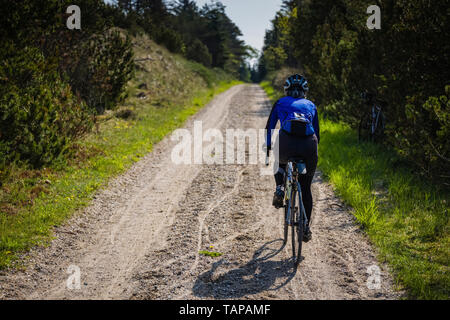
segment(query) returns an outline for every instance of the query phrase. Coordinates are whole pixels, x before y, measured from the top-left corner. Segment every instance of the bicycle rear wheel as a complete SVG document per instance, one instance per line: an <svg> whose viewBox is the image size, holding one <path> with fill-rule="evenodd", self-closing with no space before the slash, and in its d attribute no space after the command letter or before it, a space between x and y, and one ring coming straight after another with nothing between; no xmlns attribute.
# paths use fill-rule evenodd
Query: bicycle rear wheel
<svg viewBox="0 0 450 320"><path fill-rule="evenodd" d="M296 188L293 187L291 192L291 196L289 204L290 208L290 218L291 232L292 248L294 262L296 259L296 238L295 225L296 207L295 209L296 201Z"/></svg>
<svg viewBox="0 0 450 320"><path fill-rule="evenodd" d="M286 244L288 239L288 231L289 227L288 220L289 206L289 202L287 202L284 207L284 235L283 248Z"/></svg>
<svg viewBox="0 0 450 320"><path fill-rule="evenodd" d="M372 133L371 130L372 122L372 118L369 114L365 114L361 119L358 130L358 138L360 142L362 141L366 141L371 140Z"/></svg>
<svg viewBox="0 0 450 320"><path fill-rule="evenodd" d="M295 263L297 267L301 260L301 255L303 239L304 234L305 220L304 221L305 214L305 210L302 199L301 190L300 184L299 183L297 188L298 200L298 210L297 210L295 215L294 216L295 222L294 220L295 231L297 234L297 243L298 241ZM294 234L294 229L293 232Z"/></svg>
<svg viewBox="0 0 450 320"><path fill-rule="evenodd" d="M381 112L380 112L378 121L377 126L375 129L375 131L373 137L373 141L376 142L382 142L383 138L384 138L385 120L384 114Z"/></svg>

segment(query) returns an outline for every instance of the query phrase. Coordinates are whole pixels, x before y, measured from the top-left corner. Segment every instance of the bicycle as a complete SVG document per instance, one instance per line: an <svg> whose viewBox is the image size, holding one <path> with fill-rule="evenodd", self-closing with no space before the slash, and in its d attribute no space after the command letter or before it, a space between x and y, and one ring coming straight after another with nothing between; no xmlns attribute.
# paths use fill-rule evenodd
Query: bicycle
<svg viewBox="0 0 450 320"><path fill-rule="evenodd" d="M284 238L283 247L288 242L288 230L291 225L291 236L293 256L295 266L297 267L301 260L301 253L304 233L308 225L308 221L302 199L300 182L298 180L298 176L302 174L306 174L306 166L303 159L295 158L289 159L286 167L287 171L285 175L285 188L284 209L285 213L284 220ZM296 205L296 199L298 199L298 205Z"/></svg>
<svg viewBox="0 0 450 320"><path fill-rule="evenodd" d="M301 260L301 255L304 233L308 225L308 221L302 199L301 188L298 176L302 174L306 174L306 166L304 160L299 158L290 158L287 163L285 176L284 179L284 186L285 194L283 202L284 202L284 233L283 248L287 243L289 226L291 226L291 237L294 262L295 267L297 267ZM267 150L266 165L269 165L269 150ZM298 199L300 206L296 205L296 199Z"/></svg>
<svg viewBox="0 0 450 320"><path fill-rule="evenodd" d="M365 103L371 107L370 113L366 113L362 116L359 124L358 133L358 139L360 142L364 140L369 141L375 142L380 141L384 134L385 124L385 119L384 115L382 111L381 102L375 98L373 94L367 93L362 93L361 96L365 101Z"/></svg>

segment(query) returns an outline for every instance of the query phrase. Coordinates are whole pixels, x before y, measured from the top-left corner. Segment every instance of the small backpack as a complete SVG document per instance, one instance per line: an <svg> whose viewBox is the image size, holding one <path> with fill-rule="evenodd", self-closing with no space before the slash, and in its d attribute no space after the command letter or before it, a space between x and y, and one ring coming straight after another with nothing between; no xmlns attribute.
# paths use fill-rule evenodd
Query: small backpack
<svg viewBox="0 0 450 320"><path fill-rule="evenodd" d="M301 137L305 137L314 134L314 130L312 126L311 122L305 114L296 112L294 113L295 119L287 120L283 127L283 129L289 133L291 135Z"/></svg>

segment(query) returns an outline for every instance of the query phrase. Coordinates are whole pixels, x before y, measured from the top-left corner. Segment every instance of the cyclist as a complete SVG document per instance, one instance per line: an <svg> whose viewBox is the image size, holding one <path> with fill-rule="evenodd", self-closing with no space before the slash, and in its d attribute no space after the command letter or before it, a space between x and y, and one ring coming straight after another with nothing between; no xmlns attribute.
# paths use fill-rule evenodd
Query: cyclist
<svg viewBox="0 0 450 320"><path fill-rule="evenodd" d="M283 207L284 193L284 177L286 170L286 166L289 158L302 158L305 162L307 174L299 176L299 181L301 185L302 198L308 220L308 225L305 231L304 242L310 241L312 234L309 227L313 204L311 189L311 185L316 168L318 159L318 145L320 138L318 115L316 106L310 100L306 99L306 94L309 89L307 80L301 75L296 74L289 77L284 84L284 89L286 96L281 98L274 104L267 122L266 128L267 132L266 143L268 150L271 150L271 141L272 131L280 120L280 129L277 143L279 143L279 153L278 157L279 167L275 175L276 189L273 199L273 205L277 208Z"/></svg>

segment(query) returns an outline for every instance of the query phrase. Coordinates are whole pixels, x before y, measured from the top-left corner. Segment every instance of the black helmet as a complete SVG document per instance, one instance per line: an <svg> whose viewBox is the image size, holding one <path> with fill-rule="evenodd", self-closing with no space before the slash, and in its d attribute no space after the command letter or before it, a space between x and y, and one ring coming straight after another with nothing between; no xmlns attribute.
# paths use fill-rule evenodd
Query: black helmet
<svg viewBox="0 0 450 320"><path fill-rule="evenodd" d="M291 97L297 98L303 95L309 90L308 85L308 83L305 77L301 75L297 74L293 75L291 75L286 81L284 85L284 90L286 95L293 96Z"/></svg>

